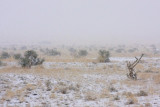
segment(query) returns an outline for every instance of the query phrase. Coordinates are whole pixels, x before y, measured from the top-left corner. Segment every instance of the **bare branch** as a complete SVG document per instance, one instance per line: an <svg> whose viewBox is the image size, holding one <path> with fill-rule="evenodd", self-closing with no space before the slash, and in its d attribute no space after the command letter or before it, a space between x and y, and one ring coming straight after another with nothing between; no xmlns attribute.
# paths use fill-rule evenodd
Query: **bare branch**
<svg viewBox="0 0 160 107"><path fill-rule="evenodd" d="M136 80L137 79L137 75L135 71L134 72L134 67L139 63L144 54L143 53L139 59L136 57L135 56L136 60L136 62L135 60L132 64L128 61L127 60L127 65L129 72L129 74L127 74L129 78L135 79Z"/></svg>
<svg viewBox="0 0 160 107"><path fill-rule="evenodd" d="M140 61L144 54L143 53L139 59L137 57L137 59L134 64L133 63L131 67L134 68Z"/></svg>

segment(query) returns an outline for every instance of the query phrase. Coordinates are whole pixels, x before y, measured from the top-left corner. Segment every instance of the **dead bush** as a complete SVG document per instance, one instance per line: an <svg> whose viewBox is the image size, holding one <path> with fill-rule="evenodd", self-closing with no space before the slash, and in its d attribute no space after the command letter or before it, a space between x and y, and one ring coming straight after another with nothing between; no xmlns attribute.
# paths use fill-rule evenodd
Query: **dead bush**
<svg viewBox="0 0 160 107"><path fill-rule="evenodd" d="M126 105L135 104L134 100L133 99L129 99L126 103Z"/></svg>
<svg viewBox="0 0 160 107"><path fill-rule="evenodd" d="M110 92L117 92L119 91L112 86L110 86L109 89Z"/></svg>
<svg viewBox="0 0 160 107"><path fill-rule="evenodd" d="M148 93L142 90L138 93L137 92L137 96L148 96Z"/></svg>
<svg viewBox="0 0 160 107"><path fill-rule="evenodd" d="M47 88L47 91L50 91L52 89L51 85L51 81L49 80L47 80L45 84Z"/></svg>
<svg viewBox="0 0 160 107"><path fill-rule="evenodd" d="M63 94L67 94L68 92L68 87L65 87L63 86L59 88L59 92Z"/></svg>
<svg viewBox="0 0 160 107"><path fill-rule="evenodd" d="M117 94L114 98L114 100L120 100L120 98Z"/></svg>

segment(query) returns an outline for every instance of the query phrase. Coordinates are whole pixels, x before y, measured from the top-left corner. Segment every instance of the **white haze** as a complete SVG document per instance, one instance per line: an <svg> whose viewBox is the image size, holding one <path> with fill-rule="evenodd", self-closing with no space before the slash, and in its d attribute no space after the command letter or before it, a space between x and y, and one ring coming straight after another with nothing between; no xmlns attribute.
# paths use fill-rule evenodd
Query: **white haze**
<svg viewBox="0 0 160 107"><path fill-rule="evenodd" d="M49 41L56 44L112 44L140 43L160 43L160 0L0 0L0 43L34 43L42 41Z"/></svg>

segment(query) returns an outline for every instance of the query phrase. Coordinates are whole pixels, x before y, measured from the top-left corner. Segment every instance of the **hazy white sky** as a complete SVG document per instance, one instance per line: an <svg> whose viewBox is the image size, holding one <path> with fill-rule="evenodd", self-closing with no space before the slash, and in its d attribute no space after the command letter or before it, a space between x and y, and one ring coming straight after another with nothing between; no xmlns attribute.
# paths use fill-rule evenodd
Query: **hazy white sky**
<svg viewBox="0 0 160 107"><path fill-rule="evenodd" d="M18 43L24 42L28 42L51 41L55 43L68 44L93 44L119 43L160 43L160 0L0 0L0 42L14 42Z"/></svg>

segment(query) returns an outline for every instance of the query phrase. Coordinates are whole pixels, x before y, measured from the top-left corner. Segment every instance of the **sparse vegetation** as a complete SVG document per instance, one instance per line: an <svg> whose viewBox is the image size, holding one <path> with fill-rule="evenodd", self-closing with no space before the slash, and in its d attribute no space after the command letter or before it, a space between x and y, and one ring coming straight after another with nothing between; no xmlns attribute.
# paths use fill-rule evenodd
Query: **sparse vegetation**
<svg viewBox="0 0 160 107"><path fill-rule="evenodd" d="M110 59L110 53L105 50L110 48L108 47L97 47L96 51L93 47L91 52L85 57L80 57L78 50L85 49L89 51L89 47L77 47L71 48L66 46L62 47L43 47L31 46L27 49L38 49L38 51L29 50L25 52L17 47L17 51L8 50L12 48L7 48L7 52L9 52L12 57L7 59L1 59L0 66L3 61L8 66L1 66L0 69L1 72L0 79L1 86L4 93L9 93L0 96L0 101L9 101L12 105L16 100L17 104L26 102L26 98L33 101L44 101L40 106L46 102L50 102L56 105L63 106L77 106L76 102L82 101L78 104L81 106L93 106L89 104L93 104L95 106L109 107L116 106L148 106L147 101L152 107L157 105L150 102L156 102L158 106L160 100L153 98L158 98L159 94L158 93L160 81L159 77L159 58L145 57L142 62L141 60L135 68L138 74L138 79L135 81L131 80L126 77L126 61L130 61L131 66L127 66L132 68L134 68L139 58L134 59L130 56L135 56L141 52L138 51L130 53L122 51L121 53L117 53L115 49L123 49L120 45L119 47L113 46L116 47L112 51L112 62L108 63L99 63L97 61L100 56L103 57L103 61L100 62L105 62L105 59ZM46 62L39 66L35 66L41 64L35 62L41 57L39 56L43 56L46 58ZM59 49L63 54L60 56L52 57L55 55L50 55L51 50L56 50L57 52L52 53L57 53ZM18 64L13 58L17 59L22 64L22 69ZM5 90L12 88L14 93L5 91ZM98 49L102 49L99 53L98 59L96 59ZM153 54L152 51L147 51L149 56ZM131 49L127 46L124 50ZM31 69L24 69L23 67L27 67ZM24 52L24 55L17 54Z"/></svg>

